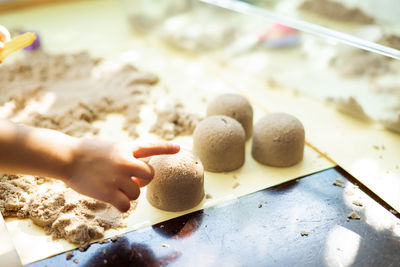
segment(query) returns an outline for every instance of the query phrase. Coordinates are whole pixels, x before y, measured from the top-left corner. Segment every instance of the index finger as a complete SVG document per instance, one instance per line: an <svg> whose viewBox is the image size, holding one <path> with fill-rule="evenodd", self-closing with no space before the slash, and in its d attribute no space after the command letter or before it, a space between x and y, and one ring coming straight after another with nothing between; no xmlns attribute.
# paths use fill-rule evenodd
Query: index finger
<svg viewBox="0 0 400 267"><path fill-rule="evenodd" d="M176 144L165 142L160 142L158 143L151 143L138 146L133 153L134 157L137 158L149 157L151 156L163 154L174 154L179 152L180 150L180 146Z"/></svg>

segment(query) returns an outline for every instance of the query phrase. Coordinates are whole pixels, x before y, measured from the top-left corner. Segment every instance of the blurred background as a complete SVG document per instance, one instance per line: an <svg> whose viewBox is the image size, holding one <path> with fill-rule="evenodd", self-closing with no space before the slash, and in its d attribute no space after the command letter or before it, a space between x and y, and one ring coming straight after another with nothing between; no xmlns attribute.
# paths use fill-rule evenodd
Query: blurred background
<svg viewBox="0 0 400 267"><path fill-rule="evenodd" d="M338 0L257 0L249 1L229 0L166 0L77 1L73 2L82 2L82 9L93 9L93 14L87 17L87 23L81 23L82 38L98 38L90 41L97 43L90 48L92 53L102 50L102 56L112 40L96 35L93 31L112 31L111 26L119 24L119 32L124 35L141 36L180 52L199 56L229 69L233 69L265 81L267 89L285 88L296 93L301 92L311 97L320 99L344 112L365 121L374 121L393 131L400 132L400 123L398 119L400 112L400 15L400 2L396 0L375 1L371 0L358 1ZM26 23L30 20L10 23L11 30L22 30L32 25L33 30L43 31L53 35L50 41L44 44L50 51L81 50L86 49L79 42L71 42L79 34L73 21L80 13L78 9L65 9L61 16L48 13L42 23L38 21ZM20 0L14 1L0 0L0 18L9 11L19 9L24 10L40 5L62 4L70 1L52 0ZM63 50L56 49L54 39L68 41L68 47ZM101 13L103 7L113 1L113 10L108 14ZM47 25L50 20L59 25L58 19L64 21L61 29ZM129 42L120 45L121 50L129 50ZM103 29L95 28L101 21ZM86 3L96 3L90 7ZM1 23L7 23L6 17ZM71 24L65 24L69 19Z"/></svg>

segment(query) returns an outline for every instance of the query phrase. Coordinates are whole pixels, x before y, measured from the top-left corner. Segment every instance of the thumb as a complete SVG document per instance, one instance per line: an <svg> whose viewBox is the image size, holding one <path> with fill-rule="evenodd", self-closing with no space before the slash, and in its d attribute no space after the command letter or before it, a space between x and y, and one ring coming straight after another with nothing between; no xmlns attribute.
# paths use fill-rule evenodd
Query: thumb
<svg viewBox="0 0 400 267"><path fill-rule="evenodd" d="M135 177L131 177L131 180L136 183L139 187L143 187L147 185L151 182L151 179L142 179Z"/></svg>
<svg viewBox="0 0 400 267"><path fill-rule="evenodd" d="M127 212L130 208L130 201L128 197L122 192L118 190L117 189L114 193L103 200L111 204L115 207L120 211L123 212Z"/></svg>

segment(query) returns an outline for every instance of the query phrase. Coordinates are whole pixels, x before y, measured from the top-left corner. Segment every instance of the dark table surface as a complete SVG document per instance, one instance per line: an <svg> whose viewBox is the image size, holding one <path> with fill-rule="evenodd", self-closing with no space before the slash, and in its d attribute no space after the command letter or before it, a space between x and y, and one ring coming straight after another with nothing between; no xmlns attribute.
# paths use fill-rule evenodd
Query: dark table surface
<svg viewBox="0 0 400 267"><path fill-rule="evenodd" d="M395 211L370 191L361 185L357 186L357 181L341 169L337 167L326 170L239 198L239 199L189 214L149 227L127 233L113 242L103 244L93 243L85 252L73 251L73 258L67 261L65 253L27 265L32 267L41 266L201 266L400 266L400 221ZM337 177L341 177L344 187L332 185ZM349 219L348 215L354 211L361 219Z"/></svg>

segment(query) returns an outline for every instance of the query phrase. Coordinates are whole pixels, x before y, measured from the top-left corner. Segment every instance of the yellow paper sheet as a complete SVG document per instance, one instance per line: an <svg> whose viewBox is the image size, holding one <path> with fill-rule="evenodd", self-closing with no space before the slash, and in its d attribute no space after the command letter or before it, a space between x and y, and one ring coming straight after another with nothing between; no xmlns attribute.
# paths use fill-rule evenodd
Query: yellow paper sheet
<svg viewBox="0 0 400 267"><path fill-rule="evenodd" d="M306 146L303 162L291 168L276 168L264 166L254 161L250 154L251 144L251 140L246 143L246 161L243 167L235 171L227 173L217 173L205 172L205 193L211 195L212 199L205 199L194 209L182 212L170 212L162 211L152 207L146 200L146 187L141 193L137 207L126 220L127 228L113 229L106 231L105 236L107 238L176 217L197 210L216 205L226 201L236 201L237 197L253 192L311 173L325 169L333 166L330 162L322 158L314 151ZM43 229L35 225L28 219L24 220L16 219L6 219L7 228L11 236L23 264L26 264L41 259L72 249L77 247L64 240L52 240L51 236L45 235ZM121 128L123 120L117 115L111 115L105 125ZM124 138L125 134L121 131L120 132L112 131L111 135L107 128L102 137L111 139L120 138ZM191 137L180 137L173 141L179 143L182 147L191 149ZM240 185L234 188L235 183ZM147 140L152 137L147 136Z"/></svg>
<svg viewBox="0 0 400 267"><path fill-rule="evenodd" d="M230 200L234 201L240 196L302 176L331 167L334 165L307 146L305 150L304 159L300 164L290 168L276 168L264 166L254 161L250 154L251 140L246 142L246 161L243 167L235 171L227 173L205 173L205 192L213 197L205 200L198 206L191 210L180 212L167 212L156 209L149 205L145 197L146 189L142 190L137 208L126 220L127 228L113 229L106 231L105 237L111 237L117 234L123 233L166 220L200 209L212 206ZM212 74L207 72L201 62L195 62L181 59L174 66L162 72L165 77L158 86L152 89L152 99L159 104L170 99L179 99L184 102L191 112L201 114L205 113L205 105L200 99L213 97L220 93L232 92L232 88L224 81ZM51 236L46 236L42 228L36 226L29 220L12 219L8 218L6 223L16 248L23 264L25 264L57 254L77 247L63 240L52 240ZM127 133L121 130L124 120L123 116L115 114L108 116L106 121L95 123L101 130L98 136L104 139L124 141L131 140ZM141 116L141 123L138 128L140 136L139 141L154 140L158 138L148 133L148 129L155 119L151 106L147 106L142 109ZM172 141L180 144L183 148L192 149L192 137L179 137ZM254 104L254 120L258 119L266 113ZM191 68L196 68L196 75L191 75ZM191 67L187 70L181 69L181 65ZM237 182L240 186L233 187ZM163 59L167 59L166 54ZM167 92L164 88L169 88ZM31 244L36 244L32 248Z"/></svg>
<svg viewBox="0 0 400 267"><path fill-rule="evenodd" d="M228 82L240 92L244 92L261 106L271 112L282 111L294 114L302 121L307 130L306 137L310 143L351 174L395 209L400 211L400 161L398 156L400 149L400 135L383 129L380 125L367 123L338 112L334 108L312 99L283 88L279 89L268 89L264 81L248 77L242 73L240 74L232 70L223 70L215 66L209 66L223 79Z"/></svg>

